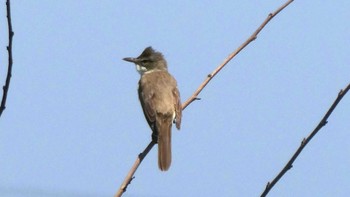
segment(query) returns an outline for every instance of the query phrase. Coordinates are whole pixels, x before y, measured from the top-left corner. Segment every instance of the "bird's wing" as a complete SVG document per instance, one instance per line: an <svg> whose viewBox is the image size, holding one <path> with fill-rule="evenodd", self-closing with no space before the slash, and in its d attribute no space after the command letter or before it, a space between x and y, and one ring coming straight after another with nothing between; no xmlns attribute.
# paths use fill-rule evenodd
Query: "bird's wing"
<svg viewBox="0 0 350 197"><path fill-rule="evenodd" d="M155 92L150 89L147 90L149 91L143 91L143 83L142 85L140 81L139 86L138 93L140 102L146 119L148 123L152 130L153 131L155 131L155 127L156 113L154 109L155 109L153 105L155 104L152 101L152 97L153 99Z"/></svg>
<svg viewBox="0 0 350 197"><path fill-rule="evenodd" d="M178 89L176 86L173 90L174 101L175 109L175 121L177 129L180 129L181 124L182 112L182 107L180 98L180 94Z"/></svg>

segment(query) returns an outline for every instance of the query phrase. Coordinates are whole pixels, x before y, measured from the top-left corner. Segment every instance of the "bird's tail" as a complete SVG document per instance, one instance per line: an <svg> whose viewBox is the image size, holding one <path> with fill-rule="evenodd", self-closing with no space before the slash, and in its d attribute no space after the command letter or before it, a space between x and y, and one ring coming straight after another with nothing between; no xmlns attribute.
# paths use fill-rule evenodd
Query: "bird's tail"
<svg viewBox="0 0 350 197"><path fill-rule="evenodd" d="M171 116L167 117L164 117L160 116L156 122L157 122L158 137L158 165L161 171L167 171L169 168L171 164L171 134L172 118Z"/></svg>

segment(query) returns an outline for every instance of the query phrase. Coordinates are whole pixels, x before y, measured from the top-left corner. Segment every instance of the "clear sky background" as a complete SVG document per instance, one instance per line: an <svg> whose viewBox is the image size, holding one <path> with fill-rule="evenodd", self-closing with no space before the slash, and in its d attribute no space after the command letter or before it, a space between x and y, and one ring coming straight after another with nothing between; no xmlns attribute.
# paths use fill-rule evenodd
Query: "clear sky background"
<svg viewBox="0 0 350 197"><path fill-rule="evenodd" d="M150 130L144 118L137 96L137 83L140 77L132 64L122 61L122 57L137 56L149 45L163 53L168 62L169 70L177 80L183 102L189 98L208 74L255 31L268 14L283 4L286 0L266 1L120 1L105 0L67 1L20 0L12 2L12 20L15 33L13 44L13 75L6 109L0 119L0 196L9 197L48 197L113 196L138 155L150 141ZM156 146L143 161L124 197L232 196L259 196L264 189L267 182L273 179L289 159L305 137L313 130L335 99L339 91L350 82L350 1L345 0L327 1L295 1L268 24L255 41L246 48L221 71L200 94L201 100L193 103L184 111L181 131L173 130L172 144L173 160L170 170L165 173L158 171ZM350 192L350 95L346 95L330 118L328 123L304 150L292 168L272 190L269 196L347 196ZM5 1L2 0L0 14L0 81L4 85L7 63L7 24L5 14Z"/></svg>

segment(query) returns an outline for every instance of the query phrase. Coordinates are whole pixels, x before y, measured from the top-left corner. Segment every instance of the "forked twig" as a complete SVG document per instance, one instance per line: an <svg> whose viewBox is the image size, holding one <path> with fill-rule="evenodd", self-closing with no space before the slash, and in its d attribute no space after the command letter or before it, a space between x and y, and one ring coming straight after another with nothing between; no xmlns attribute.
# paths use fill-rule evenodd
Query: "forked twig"
<svg viewBox="0 0 350 197"><path fill-rule="evenodd" d="M8 29L9 39L9 45L7 46L8 56L8 67L5 85L3 87L3 94L1 103L0 108L0 118L2 114L6 107L6 102L9 88L11 76L12 76L12 66L13 62L12 55L12 40L14 33L12 29L11 17L10 6L10 0L8 0L6 1L7 13Z"/></svg>
<svg viewBox="0 0 350 197"><path fill-rule="evenodd" d="M299 147L291 158L288 162L275 178L270 182L268 182L265 189L261 195L261 197L265 197L269 192L271 189L280 179L287 171L293 167L293 163L305 147L309 142L318 132L321 128L327 124L327 120L333 111L344 96L349 90L350 88L350 82L347 87L343 90L340 90L337 97L325 115L316 127L310 134L308 137L303 139L300 146Z"/></svg>
<svg viewBox="0 0 350 197"><path fill-rule="evenodd" d="M210 74L207 77L202 83L199 87L194 93L187 101L182 104L182 108L183 110L194 101L198 100L198 96L199 94L206 86L215 75L232 59L243 49L249 44L257 38L257 36L261 30L265 27L268 22L281 11L291 3L294 1L290 0L284 4L280 7L274 12L269 14L267 18L265 20L258 28L245 42L226 58L222 64L220 65ZM133 166L130 170L123 182L118 191L115 195L115 197L120 197L125 192L127 187L130 183L133 178L133 176L136 171L142 160L138 157L135 162ZM150 147L152 148L154 144ZM146 156L147 152L144 156Z"/></svg>

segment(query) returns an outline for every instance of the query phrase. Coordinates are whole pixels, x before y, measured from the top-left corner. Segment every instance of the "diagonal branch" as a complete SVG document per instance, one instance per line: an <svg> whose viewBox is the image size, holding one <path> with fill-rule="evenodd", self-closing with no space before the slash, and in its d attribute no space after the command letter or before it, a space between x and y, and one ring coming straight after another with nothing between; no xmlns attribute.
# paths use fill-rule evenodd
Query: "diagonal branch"
<svg viewBox="0 0 350 197"><path fill-rule="evenodd" d="M133 176L138 167L141 163L148 153L153 147L156 144L152 141L151 141L144 151L138 155L138 157L132 167L122 184L117 193L115 196L116 197L120 197L126 190L128 186L134 178L134 176Z"/></svg>
<svg viewBox="0 0 350 197"><path fill-rule="evenodd" d="M5 85L3 87L3 94L1 103L0 108L0 118L2 114L6 107L6 102L9 88L11 76L12 76L12 66L13 62L12 55L12 40L14 33L12 29L11 17L10 6L10 0L8 0L6 1L7 13L8 29L9 39L9 45L7 46L8 56L8 68Z"/></svg>
<svg viewBox="0 0 350 197"><path fill-rule="evenodd" d="M261 197L265 197L269 192L272 188L280 179L287 171L293 167L293 163L305 147L310 141L318 132L322 127L326 125L328 121L327 120L332 113L333 111L344 96L349 90L350 88L350 82L347 87L339 92L337 97L334 102L325 115L316 127L310 134L308 137L303 139L300 146L299 147L291 158L288 162L276 177L270 182L268 182L265 189L261 195Z"/></svg>
<svg viewBox="0 0 350 197"><path fill-rule="evenodd" d="M199 94L205 87L210 81L211 79L215 77L218 72L232 59L242 50L249 44L256 39L261 30L265 27L267 23L281 11L291 3L294 1L290 0L284 4L280 7L274 12L269 14L268 16L258 28L245 42L226 58L222 64L220 65L210 74L207 77L202 83L199 87L194 93L187 101L183 103L182 107L182 111L183 110L195 100L198 100L198 96ZM133 166L130 170L123 182L118 191L115 195L115 197L120 197L125 192L128 185L129 185L133 178L133 176L136 171L142 160L138 157L135 162ZM142 153L144 157L147 155L148 151ZM154 144L150 147L150 149L152 148ZM147 149L150 145L148 145Z"/></svg>
<svg viewBox="0 0 350 197"><path fill-rule="evenodd" d="M224 62L220 65L210 74L209 73L207 77L195 92L184 104L183 102L182 108L184 109L191 103L196 100L198 100L198 96L199 94L205 87L216 74L224 67L225 67L228 62L232 59L242 50L253 41L257 38L257 36L260 32L267 24L267 23L281 11L291 3L294 1L290 0L284 4L280 7L274 12L269 14L267 18L265 20L251 36L240 46L224 60Z"/></svg>

